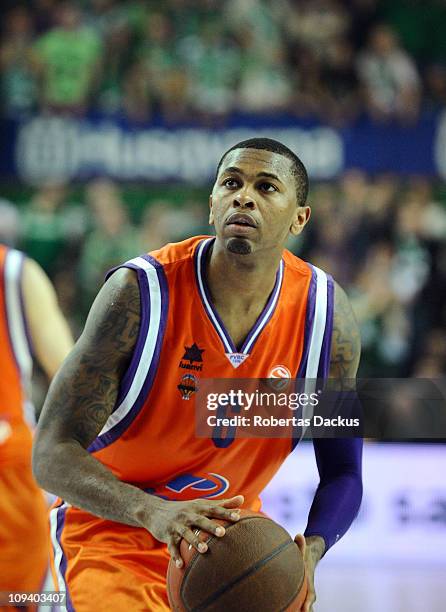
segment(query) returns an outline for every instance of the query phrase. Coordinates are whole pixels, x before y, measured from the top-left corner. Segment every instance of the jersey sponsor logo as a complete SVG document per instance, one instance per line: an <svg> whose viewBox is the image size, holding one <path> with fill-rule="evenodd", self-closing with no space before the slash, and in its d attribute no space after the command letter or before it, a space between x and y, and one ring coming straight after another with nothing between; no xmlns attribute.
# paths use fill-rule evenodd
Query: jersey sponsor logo
<svg viewBox="0 0 446 612"><path fill-rule="evenodd" d="M249 356L249 354L239 353L225 353L226 356L231 364L235 369L239 367Z"/></svg>
<svg viewBox="0 0 446 612"><path fill-rule="evenodd" d="M191 474L187 473L177 476L166 484L151 488L145 489L146 492L153 494L165 499L180 501L185 501L204 498L211 499L225 493L228 489L230 485L229 481L224 477L215 473L211 473Z"/></svg>
<svg viewBox="0 0 446 612"><path fill-rule="evenodd" d="M204 351L204 349L200 349L196 343L194 343L189 347L185 346L185 352L179 364L179 368L186 369L196 371L202 371L203 367L203 361L202 354Z"/></svg>
<svg viewBox="0 0 446 612"><path fill-rule="evenodd" d="M183 400L189 400L192 395L197 391L198 387L198 380L194 375L190 374L186 374L182 376L180 383L177 387L181 395Z"/></svg>

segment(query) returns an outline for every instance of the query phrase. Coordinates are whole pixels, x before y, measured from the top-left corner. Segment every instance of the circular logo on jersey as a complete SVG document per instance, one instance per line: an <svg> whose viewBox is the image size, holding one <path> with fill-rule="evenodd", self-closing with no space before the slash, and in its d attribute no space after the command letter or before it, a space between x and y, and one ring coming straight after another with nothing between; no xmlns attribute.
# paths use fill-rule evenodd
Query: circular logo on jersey
<svg viewBox="0 0 446 612"><path fill-rule="evenodd" d="M286 366L282 365L277 365L270 370L268 378L275 380L270 380L270 385L274 390L279 391L284 389L288 387L291 377L291 372Z"/></svg>
<svg viewBox="0 0 446 612"><path fill-rule="evenodd" d="M291 378L291 373L289 369L285 366L281 365L277 365L272 368L269 374L268 378Z"/></svg>

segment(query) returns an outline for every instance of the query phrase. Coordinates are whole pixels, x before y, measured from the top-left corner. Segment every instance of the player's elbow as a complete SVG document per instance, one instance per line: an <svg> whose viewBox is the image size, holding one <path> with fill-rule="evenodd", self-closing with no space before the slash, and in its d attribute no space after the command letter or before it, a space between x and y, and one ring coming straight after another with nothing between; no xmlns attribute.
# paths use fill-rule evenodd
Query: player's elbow
<svg viewBox="0 0 446 612"><path fill-rule="evenodd" d="M32 469L34 478L39 486L47 491L57 494L58 482L62 475L64 468L59 446L51 442L43 433L38 431L33 443L32 460Z"/></svg>
<svg viewBox="0 0 446 612"><path fill-rule="evenodd" d="M34 440L32 454L32 470L34 478L39 486L44 489L49 490L47 481L49 473L49 461L51 461L51 453L48 453L44 442L38 434Z"/></svg>

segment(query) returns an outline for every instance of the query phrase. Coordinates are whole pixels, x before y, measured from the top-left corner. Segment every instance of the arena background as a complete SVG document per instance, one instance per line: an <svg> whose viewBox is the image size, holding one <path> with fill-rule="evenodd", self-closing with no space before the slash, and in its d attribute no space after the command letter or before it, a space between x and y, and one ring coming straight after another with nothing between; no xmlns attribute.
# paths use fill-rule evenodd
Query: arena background
<svg viewBox="0 0 446 612"><path fill-rule="evenodd" d="M363 344L360 377L443 378L446 366L445 298L446 258L446 3L442 0L186 0L142 1L86 0L75 2L36 1L1 3L0 75L1 79L0 240L21 249L38 261L53 280L63 309L77 338L105 271L127 258L196 233L207 233L207 199L216 163L224 149L245 137L267 135L283 140L302 158L310 171L312 218L303 235L289 245L292 251L329 271L347 290L360 325ZM352 612L444 611L446 555L446 449L443 443L366 443L364 459L365 491L362 511L350 531L321 562L317 572L318 610ZM318 477L310 443L301 444L264 495L266 509L292 531L302 530ZM396 419L410 419L412 403L402 394L391 408ZM34 398L39 408L47 388L43 376L36 370Z"/></svg>

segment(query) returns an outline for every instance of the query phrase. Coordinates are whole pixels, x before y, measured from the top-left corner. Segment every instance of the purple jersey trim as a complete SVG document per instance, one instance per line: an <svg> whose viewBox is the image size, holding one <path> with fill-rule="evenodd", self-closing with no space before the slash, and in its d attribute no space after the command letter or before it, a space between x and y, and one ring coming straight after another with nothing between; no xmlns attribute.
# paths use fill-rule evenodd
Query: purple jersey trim
<svg viewBox="0 0 446 612"><path fill-rule="evenodd" d="M199 294L201 295L201 291L200 284L197 277L200 276L202 281L204 292L213 314L218 322L226 340L227 345L231 348L232 352L238 352L234 345L230 336L225 327L223 322L214 307L206 279L206 267L205 265L207 253L215 241L215 238L211 239L205 239L209 241L204 247L201 255L201 259L199 259L199 249L202 242L199 242L196 247L194 255L195 261L196 281ZM208 315L209 319L213 325L220 338L221 336L219 331L215 326L210 315L206 302L202 299L202 303ZM226 345L225 347L225 353L226 351Z"/></svg>
<svg viewBox="0 0 446 612"><path fill-rule="evenodd" d="M136 271L138 279L140 294L140 311L141 313L139 333L130 364L121 381L117 399L115 405L114 410L120 405L127 395L132 383L137 370L144 346L149 327L150 317L150 295L147 277L145 271L134 264L130 263L126 263L114 268L107 273L106 278L107 280L117 269L124 268L132 269Z"/></svg>
<svg viewBox="0 0 446 612"><path fill-rule="evenodd" d="M334 307L334 282L331 276L327 275L327 305L326 322L318 369L318 378L323 379L327 378L329 373L333 327Z"/></svg>
<svg viewBox="0 0 446 612"><path fill-rule="evenodd" d="M69 612L74 612L74 608L70 597L67 583L66 578L67 561L61 541L61 537L63 529L65 522L65 515L67 510L67 506L63 507L63 503L62 506L58 508L57 513L57 523L56 538L60 548L62 555L60 566L60 571L63 577L65 582L66 592L66 607ZM59 584L59 591L61 587Z"/></svg>
<svg viewBox="0 0 446 612"><path fill-rule="evenodd" d="M125 417L111 429L105 433L98 436L88 448L88 452L94 452L106 447L119 438L123 433L133 422L140 412L149 394L155 378L159 363L162 345L165 333L167 323L168 307L168 287L167 280L162 265L156 260L147 254L140 257L142 257L151 263L156 269L161 292L161 314L160 321L155 348L150 366L141 390L134 404Z"/></svg>
<svg viewBox="0 0 446 612"><path fill-rule="evenodd" d="M18 280L18 287L21 312L25 334L30 355L35 355L34 346L30 332L28 322L26 315L24 300L23 287L23 271L25 260L23 256L20 265Z"/></svg>
<svg viewBox="0 0 446 612"><path fill-rule="evenodd" d="M304 335L304 342L301 360L297 373L296 378L304 378L307 366L311 338L314 321L316 296L317 278L316 272L312 266L309 264L312 274L308 291L306 315Z"/></svg>
<svg viewBox="0 0 446 612"><path fill-rule="evenodd" d="M277 307L280 292L283 284L284 266L283 260L281 260L276 275L275 285L265 306L245 340L239 352L244 352L252 337L255 334L259 327L265 328L268 323L271 319L277 309L274 307L267 318L263 320L265 314L275 301ZM252 345L250 350L252 350L260 336L260 332Z"/></svg>
<svg viewBox="0 0 446 612"><path fill-rule="evenodd" d="M275 284L271 293L265 306L262 310L254 325L245 339L240 349L235 346L231 337L217 311L214 306L206 280L206 267L205 265L207 253L216 239L212 238L204 247L200 259L198 255L201 242L197 245L194 255L195 259L196 280L199 293L201 295L200 284L198 280L198 274L202 282L205 295L210 308L221 329L227 344L233 353L244 353L252 338L260 327L264 329L275 313L276 308L274 307L268 317L264 320L265 314L274 302L276 307L277 305L280 291L283 284L284 266L282 259L276 274ZM202 300L203 305L207 313L209 319L213 325L220 338L221 336L220 332L214 324L206 302ZM252 351L261 334L259 333L250 347L250 351Z"/></svg>

